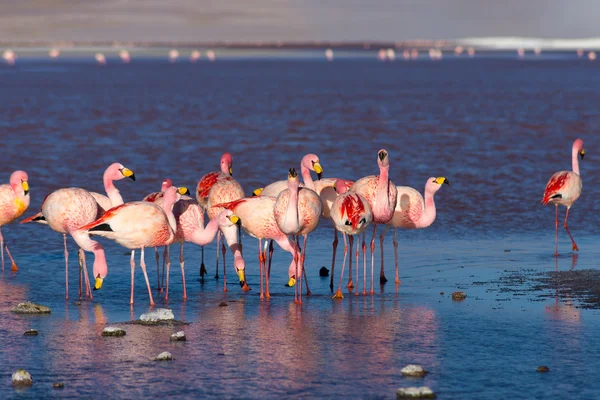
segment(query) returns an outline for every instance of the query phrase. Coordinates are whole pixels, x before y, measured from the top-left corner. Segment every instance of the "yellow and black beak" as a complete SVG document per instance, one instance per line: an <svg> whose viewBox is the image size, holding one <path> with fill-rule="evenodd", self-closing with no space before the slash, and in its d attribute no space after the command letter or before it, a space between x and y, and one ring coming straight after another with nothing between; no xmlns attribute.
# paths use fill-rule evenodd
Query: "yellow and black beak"
<svg viewBox="0 0 600 400"><path fill-rule="evenodd" d="M292 276L289 280L287 284L284 286L288 287L292 287L296 284L296 280L295 276Z"/></svg>
<svg viewBox="0 0 600 400"><path fill-rule="evenodd" d="M252 193L252 196L256 197L260 196L264 188L259 188L255 189Z"/></svg>
<svg viewBox="0 0 600 400"><path fill-rule="evenodd" d="M29 192L29 186L27 181L22 181L22 184L21 184L24 191L24 195L27 195Z"/></svg>
<svg viewBox="0 0 600 400"><path fill-rule="evenodd" d="M231 214L233 215L231 215L227 217L231 222L232 224L237 225L241 225L241 221L239 217L235 215Z"/></svg>
<svg viewBox="0 0 600 400"><path fill-rule="evenodd" d="M233 170L231 165L229 168L229 172L230 176L233 176Z"/></svg>
<svg viewBox="0 0 600 400"><path fill-rule="evenodd" d="M583 148L580 152L581 159L583 159L585 155L585 151Z"/></svg>
<svg viewBox="0 0 600 400"><path fill-rule="evenodd" d="M323 169L318 161L313 163L313 167L314 171L317 173L317 178L320 180L322 177L323 173Z"/></svg>
<svg viewBox="0 0 600 400"><path fill-rule="evenodd" d="M135 175L133 171L127 168L124 168L120 170L120 171L124 177L126 177L131 179L134 181L136 180Z"/></svg>
<svg viewBox="0 0 600 400"><path fill-rule="evenodd" d="M96 279L93 291L94 290L100 290L102 287L103 282L103 278L99 277L101 276L99 274L96 278Z"/></svg>
<svg viewBox="0 0 600 400"><path fill-rule="evenodd" d="M240 282L240 286L243 287L244 287L245 281L245 270L241 269L240 268L237 272Z"/></svg>
<svg viewBox="0 0 600 400"><path fill-rule="evenodd" d="M189 195L190 193L189 189L186 187L179 187L178 189L178 193L181 195Z"/></svg>
<svg viewBox="0 0 600 400"><path fill-rule="evenodd" d="M445 184L449 185L449 180L447 178L443 177L438 177L433 181L436 183L440 185Z"/></svg>

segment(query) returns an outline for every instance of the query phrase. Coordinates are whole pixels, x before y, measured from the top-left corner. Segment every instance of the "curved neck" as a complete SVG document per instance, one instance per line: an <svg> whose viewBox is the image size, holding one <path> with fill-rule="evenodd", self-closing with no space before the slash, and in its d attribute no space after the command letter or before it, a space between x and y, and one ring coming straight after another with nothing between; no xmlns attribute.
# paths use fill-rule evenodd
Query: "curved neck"
<svg viewBox="0 0 600 400"><path fill-rule="evenodd" d="M310 170L302 164L301 165L301 174L303 178L304 186L312 190L315 190L315 185L310 173Z"/></svg>
<svg viewBox="0 0 600 400"><path fill-rule="evenodd" d="M426 189L424 199L425 203L424 206L424 210L421 216L415 225L416 225L416 228L425 228L431 225L435 221L436 215L436 209L434 199L434 194Z"/></svg>
<svg viewBox="0 0 600 400"><path fill-rule="evenodd" d="M208 244L213 241L218 230L218 218L214 218L204 227L200 225L196 228L192 234L190 241L198 245L203 246Z"/></svg>
<svg viewBox="0 0 600 400"><path fill-rule="evenodd" d="M245 268L242 252L242 245L238 239L238 230L237 226L230 226L228 227L221 228L221 231L230 249L234 256L234 266L237 268Z"/></svg>
<svg viewBox="0 0 600 400"><path fill-rule="evenodd" d="M118 189L114 185L113 180L105 175L103 179L105 190L111 202L111 206L114 207L120 205L124 203L123 199Z"/></svg>
<svg viewBox="0 0 600 400"><path fill-rule="evenodd" d="M578 176L580 173L579 166L579 162L578 157L579 153L577 149L574 147L572 151L572 166L573 172L577 174Z"/></svg>
<svg viewBox="0 0 600 400"><path fill-rule="evenodd" d="M390 206L389 203L389 167L380 167L380 174L378 178L376 194L375 203L376 208L380 210L385 210L389 211Z"/></svg>
<svg viewBox="0 0 600 400"><path fill-rule="evenodd" d="M285 212L283 224L281 228L284 233L292 234L290 232L296 232L299 228L298 205L298 181L294 182L296 183L288 182L288 186L289 196L287 207Z"/></svg>
<svg viewBox="0 0 600 400"><path fill-rule="evenodd" d="M93 274L94 278L100 277L103 278L107 275L107 263L104 250L102 246L97 242L91 239L87 233L80 231L69 232L78 245L80 247L85 251L92 252L94 255Z"/></svg>

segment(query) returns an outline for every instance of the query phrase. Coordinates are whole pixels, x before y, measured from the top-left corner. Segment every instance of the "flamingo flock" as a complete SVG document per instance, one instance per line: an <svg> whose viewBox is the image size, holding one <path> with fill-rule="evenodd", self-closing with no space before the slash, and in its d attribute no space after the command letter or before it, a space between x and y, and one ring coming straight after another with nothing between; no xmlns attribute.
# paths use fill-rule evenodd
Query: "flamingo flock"
<svg viewBox="0 0 600 400"><path fill-rule="evenodd" d="M190 197L187 188L174 186L170 179L164 179L160 192L151 193L142 200L125 202L114 183L125 178L135 181L135 172L118 163L113 163L104 171L103 180L106 195L75 187L58 189L46 196L39 212L25 219L21 223L38 222L63 235L65 263L65 297L69 299L67 235L71 236L79 246L80 274L79 296L83 296L82 279L85 283L85 296L93 298L92 290L100 290L108 276L108 263L103 246L96 238L112 240L130 250L131 285L130 304L134 304L135 250L140 252L139 264L144 276L151 306L155 303L145 261L145 249L164 246L163 262L166 266L166 285L160 276L158 250L156 250L158 289L164 292L164 300L169 300L170 245L179 243L183 293L183 300L187 299L184 265L184 242L205 246L217 238L216 272L218 277L219 250L222 254L224 286L226 292L225 242L235 258L233 265L243 291L249 292L240 229L258 240L259 278L259 299L270 299L270 277L274 242L291 257L288 269L288 286L295 288L295 303L302 304L303 280L306 284L306 293L310 294L305 268L308 235L316 229L322 219L330 219L334 227L334 236L330 285L333 291L335 256L339 232L343 235L344 251L338 287L332 298L343 299L341 288L346 264L350 257L348 287L353 293L352 260L355 255L356 295L374 294L375 274L375 241L379 224L384 226L380 239L381 255L380 284L385 284L383 249L385 233L394 227L395 283L400 284L399 271L397 229L421 229L430 226L436 219L434 196L449 180L445 177L431 177L427 179L423 195L411 187L396 186L390 178L392 167L388 150L382 149L377 152L378 174L366 176L355 181L338 178L322 178L323 170L318 156L308 153L300 162L302 181L294 168L290 168L287 180L274 182L246 196L242 186L233 177L233 156L227 152L221 156L220 170L203 175L196 187L196 198ZM585 153L582 139L576 139L572 147L572 171L559 171L550 177L541 203L556 205L556 232L555 255L558 256L558 205L568 207L563 225L572 242L573 251L579 250L568 227L569 210L580 196L582 187L579 164ZM2 267L4 273L4 251L8 254L14 272L19 269L1 233L2 226L11 223L24 214L30 203L29 179L25 171L14 171L8 184L0 185L0 240ZM367 229L373 227L369 245L371 255L370 288L367 292ZM93 274L93 289L89 279L85 252L94 253ZM361 247L363 252L363 291L359 291L359 255ZM353 255L354 235L363 239ZM203 260L200 274L203 279L206 272ZM316 172L317 180L313 180L310 172Z"/></svg>

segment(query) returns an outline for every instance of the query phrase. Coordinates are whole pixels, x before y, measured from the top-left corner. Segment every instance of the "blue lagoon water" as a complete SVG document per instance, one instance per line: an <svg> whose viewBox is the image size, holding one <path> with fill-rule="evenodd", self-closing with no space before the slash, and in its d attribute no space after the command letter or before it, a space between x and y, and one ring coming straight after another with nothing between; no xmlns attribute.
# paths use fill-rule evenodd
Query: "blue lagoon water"
<svg viewBox="0 0 600 400"><path fill-rule="evenodd" d="M1 230L21 270L13 274L9 267L0 279L0 398L140 398L144 396L179 398L394 398L398 387L428 385L443 399L474 398L598 398L600 385L594 376L600 365L597 337L600 315L596 309L580 309L578 300L558 290L541 299L535 292L518 295L498 289L498 279L513 271L550 272L598 268L600 208L596 166L600 120L600 76L593 62L540 56L534 60L487 58L385 63L368 60L222 60L193 64L146 60L124 65L112 62L103 67L85 61L21 61L15 67L0 66L0 171L4 182L15 168L29 172L32 200L28 216L38 210L46 194L61 187L75 186L102 192L102 172L115 160L134 170L138 181L116 182L126 202L139 199L158 188L165 177L193 189L201 176L218 168L221 152L230 151L234 158L234 175L248 192L285 176L308 151L318 154L327 176L353 179L377 173L377 149L389 149L393 182L422 190L429 176L447 176L451 183L437 193L438 220L425 231L398 231L401 285L377 286L375 296L356 296L346 291L344 300L332 300L328 278L318 278L319 267L331 265L332 228L327 220L309 238L306 265L312 294L301 307L293 303L293 290L285 287L289 255L275 248L270 301L259 300L257 241L243 234L244 253L251 292L243 293L236 282L228 253L228 293L214 277L215 244L206 247L205 260L210 275L203 284L199 280L200 248L185 246L188 300L183 302L177 253L174 249L169 303L155 290L156 306L173 308L176 318L190 323L183 327L151 327L127 325L124 338L105 338L100 335L104 326L136 319L150 308L142 272L136 269L135 308L129 306L130 267L126 249L103 239L110 269L102 290L77 304L77 250L71 240L70 300L64 300L64 262L61 236L44 226L10 224ZM550 174L570 167L571 144L577 136L585 140L586 157L581 166L584 192L571 211L569 224L581 250L574 266L568 235L560 228L560 258L553 258L554 208L539 204ZM10 313L10 307L26 299L53 307L49 316L21 316ZM13 390L9 375L22 367L34 376L34 385L26 390ZM431 372L423 379L402 378L401 368L410 363L420 364ZM385 246L386 274L393 279L394 269L391 232ZM153 251L146 252L151 284L157 285ZM183 328L188 342L171 343L168 336ZM162 351L171 351L175 360L165 363L152 361ZM467 293L467 300L453 303L449 295L458 289ZM29 327L39 330L39 337L22 336ZM336 272L338 277L343 245L340 239ZM535 372L540 364L551 367L547 375ZM52 389L52 382L65 382L63 390Z"/></svg>

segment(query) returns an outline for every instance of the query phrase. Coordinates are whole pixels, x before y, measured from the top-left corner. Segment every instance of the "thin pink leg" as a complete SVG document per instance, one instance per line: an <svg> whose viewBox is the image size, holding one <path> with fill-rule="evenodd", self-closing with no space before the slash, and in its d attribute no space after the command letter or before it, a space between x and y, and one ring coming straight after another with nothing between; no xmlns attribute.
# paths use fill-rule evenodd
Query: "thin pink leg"
<svg viewBox="0 0 600 400"><path fill-rule="evenodd" d="M568 225L568 218L570 207L567 207L566 216L564 222L564 227L569 235L570 238L572 242L572 250L575 251L579 251L578 247L573 238L569 230Z"/></svg>
<svg viewBox="0 0 600 400"><path fill-rule="evenodd" d="M159 261L160 259L159 252L157 247L154 248L155 252L155 256L157 268L157 288L159 292L162 292L161 282L160 269L160 265Z"/></svg>
<svg viewBox="0 0 600 400"><path fill-rule="evenodd" d="M81 256L81 253L82 249L80 248L78 251L78 276L79 280L78 291L79 299L83 298L82 297L82 289L83 269Z"/></svg>
<svg viewBox="0 0 600 400"><path fill-rule="evenodd" d="M219 272L218 274L219 268L219 253L221 236L221 232L219 230L217 233L217 237L216 256L216 266L215 279L219 279Z"/></svg>
<svg viewBox="0 0 600 400"><path fill-rule="evenodd" d="M6 250L8 256L11 261L11 270L14 272L18 271L18 269L17 265L12 256L8 248L7 244L4 244L3 248ZM1 236L1 232L0 234Z"/></svg>
<svg viewBox="0 0 600 400"><path fill-rule="evenodd" d="M206 274L207 276L207 271L204 262L204 246L201 247L201 252L202 256L201 261L200 272L199 270L201 281L204 282L204 278Z"/></svg>
<svg viewBox="0 0 600 400"><path fill-rule="evenodd" d="M341 287L343 279L343 274L345 267L348 250L348 241L345 233L343 233L344 245L344 254L342 268L340 275L340 280L339 282L338 289L333 297L334 298L338 299L342 299L343 297L342 290L341 292Z"/></svg>
<svg viewBox="0 0 600 400"><path fill-rule="evenodd" d="M131 257L130 261L131 271L131 290L130 305L134 305L134 275L135 263L134 258L135 250L131 250Z"/></svg>
<svg viewBox="0 0 600 400"><path fill-rule="evenodd" d="M380 282L381 284L385 284L387 282L387 278L385 277L384 268L384 240L386 232L387 232L387 225L383 232L380 236L380 251L381 257Z"/></svg>
<svg viewBox="0 0 600 400"><path fill-rule="evenodd" d="M0 228L0 248L2 249L1 254L2 270L2 274L4 271L4 240L1 231L1 226Z"/></svg>
<svg viewBox="0 0 600 400"><path fill-rule="evenodd" d="M225 241L224 239L221 243L221 247L223 258L223 281L224 287L223 291L226 292L227 292L226 272L226 250Z"/></svg>
<svg viewBox="0 0 600 400"><path fill-rule="evenodd" d="M296 247L294 253L294 257L293 255L295 266L295 276L297 280L297 284L295 286L295 303L298 304L302 302L300 301L299 300L298 295L298 291L299 287L301 284L301 278L299 275L299 267L298 269L299 261L299 246L298 237L296 236L292 236L292 240L294 243Z"/></svg>
<svg viewBox="0 0 600 400"><path fill-rule="evenodd" d="M67 239L66 234L63 234L64 242L65 265L66 283L66 292L65 299L67 299L69 298L68 289L68 253L69 255L67 248Z"/></svg>
<svg viewBox="0 0 600 400"><path fill-rule="evenodd" d="M355 262L356 268L355 266L356 274L356 279L355 277L356 283L356 293L357 297L360 293L359 288L359 281L360 283L359 276L359 257L361 245L360 240L360 236L358 236L357 240L357 244L355 258ZM350 257L352 257L352 254L350 254Z"/></svg>
<svg viewBox="0 0 600 400"><path fill-rule="evenodd" d="M265 243L263 253L263 260L265 272L266 288L265 297L270 300L270 275L272 259L273 250L273 240L266 240ZM267 266L267 242L269 243L268 248L268 269Z"/></svg>
<svg viewBox="0 0 600 400"><path fill-rule="evenodd" d="M166 277L166 289L165 300L167 300L168 302L169 290L170 269L170 246L168 245L166 246L165 247L165 253L164 257L166 261L167 274ZM143 247L142 249L142 256L143 254Z"/></svg>
<svg viewBox="0 0 600 400"><path fill-rule="evenodd" d="M184 242L181 242L180 249L180 264L182 276L183 292L183 300L187 300L186 285L184 269Z"/></svg>
<svg viewBox="0 0 600 400"><path fill-rule="evenodd" d="M556 230L555 243L555 251L554 255L556 258L559 254L558 253L558 226L559 222L558 217L558 205L556 205L556 211L555 226Z"/></svg>
<svg viewBox="0 0 600 400"><path fill-rule="evenodd" d="M395 258L395 282L396 284L400 284L401 282L399 278L399 274L398 255L398 244L396 235L397 233L397 228L394 228L394 237L393 242Z"/></svg>
<svg viewBox="0 0 600 400"><path fill-rule="evenodd" d="M262 239L259 239L258 248L259 265L260 283L260 299L264 299L263 286L263 256L262 243Z"/></svg>
<svg viewBox="0 0 600 400"><path fill-rule="evenodd" d="M354 287L352 271L353 261L352 255L353 251L354 236L353 235L349 235L348 239L349 243L349 251L350 255L349 260L349 276L347 286L345 286L349 289L350 293Z"/></svg>
<svg viewBox="0 0 600 400"><path fill-rule="evenodd" d="M371 256L371 266L372 264L371 273L371 285L370 294L374 295L374 257L375 241L377 225L374 225L373 234L372 239L370 244Z"/></svg>
<svg viewBox="0 0 600 400"><path fill-rule="evenodd" d="M92 291L91 286L89 279L87 268L85 252L83 249L79 249L80 253L81 267L83 271L86 289L86 297L93 299Z"/></svg>
<svg viewBox="0 0 600 400"><path fill-rule="evenodd" d="M363 233L362 238L363 236L362 244L363 264L363 295L367 295L367 289L366 291L367 285L367 275L366 254L366 248L367 250L365 238L366 240L366 234L363 230Z"/></svg>
<svg viewBox="0 0 600 400"><path fill-rule="evenodd" d="M153 306L155 305L152 295L152 293L147 273L146 268L146 266L144 258L144 247L142 247L141 250L140 264L143 272L144 274L145 280L147 284L147 287L150 299L150 305ZM168 246L167 248L167 255L168 253ZM167 289L168 291L168 287L167 285Z"/></svg>
<svg viewBox="0 0 600 400"><path fill-rule="evenodd" d="M332 244L333 249L332 262L331 270L330 283L330 288L332 292L333 290L334 273L335 263L336 253L338 242L338 237L337 228L336 230L334 226L334 240Z"/></svg>
<svg viewBox="0 0 600 400"><path fill-rule="evenodd" d="M165 269L167 261L167 246L164 246L163 251L163 262L162 269L161 288L161 292L162 292L166 290L168 291L168 285L165 284Z"/></svg>
<svg viewBox="0 0 600 400"><path fill-rule="evenodd" d="M309 288L308 280L307 279L307 275L305 271L305 260L307 245L307 235L304 235L304 250L302 253L301 263L302 267L302 275L304 276L304 280L307 288L306 293L307 296L310 296L312 293Z"/></svg>

